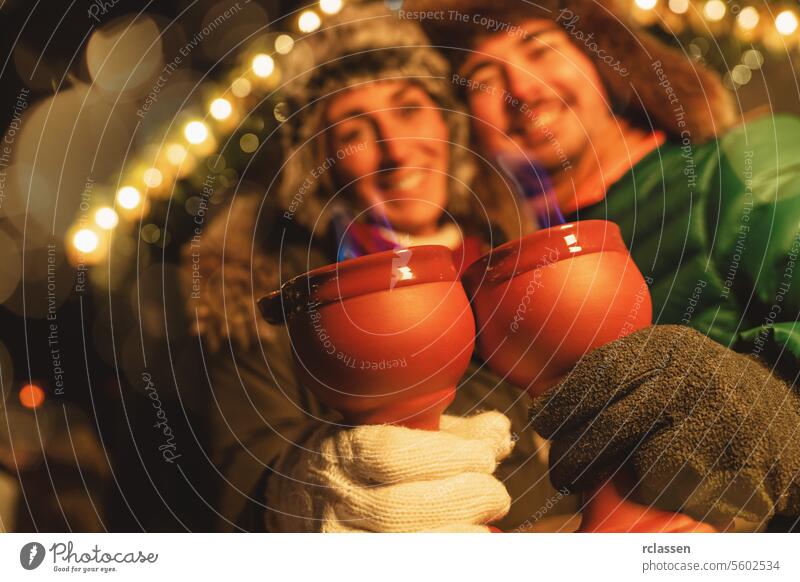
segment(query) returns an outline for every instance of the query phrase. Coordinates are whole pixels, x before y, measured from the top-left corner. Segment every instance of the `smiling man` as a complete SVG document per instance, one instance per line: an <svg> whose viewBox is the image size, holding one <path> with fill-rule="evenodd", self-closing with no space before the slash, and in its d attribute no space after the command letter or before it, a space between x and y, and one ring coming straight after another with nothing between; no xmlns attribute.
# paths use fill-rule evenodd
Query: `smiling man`
<svg viewBox="0 0 800 582"><path fill-rule="evenodd" d="M669 136L679 139L682 135L697 143L705 142L730 125L733 116L729 100L717 79L704 69L683 60L682 56L646 36L639 36L600 5L589 2L537 9L518 3L509 2L493 5L494 18L487 18L485 5L472 12L462 3L448 15L461 14L460 22L438 21L434 24L472 39L471 50L447 50L457 61L456 83L469 88L465 96L475 117L473 127L477 143L494 157L501 154L526 155L548 171L555 184L562 209L568 213L604 199L606 187ZM509 24L502 33L487 31L485 22L497 22L504 17ZM455 39L444 36L442 45L456 47ZM471 34L463 34L465 14ZM659 84L657 72L667 81Z"/></svg>
<svg viewBox="0 0 800 582"><path fill-rule="evenodd" d="M621 2L587 0L528 2L507 0L498 2L456 1L405 2L408 10L442 10L447 17L422 23L458 72L452 82L462 90L473 116L474 141L490 160L521 159L516 171L544 169L567 221L598 218L618 223L635 260L650 285L656 325L586 355L569 378L535 401L531 421L538 432L554 441L549 461L554 485L575 492L588 490L626 461L634 473L638 499L720 524L739 517L762 525L775 515L800 516L800 402L794 385L800 354L800 283L793 279L800 246L800 174L797 164L799 122L785 115L736 124L730 101L716 75L641 31L628 20Z"/></svg>

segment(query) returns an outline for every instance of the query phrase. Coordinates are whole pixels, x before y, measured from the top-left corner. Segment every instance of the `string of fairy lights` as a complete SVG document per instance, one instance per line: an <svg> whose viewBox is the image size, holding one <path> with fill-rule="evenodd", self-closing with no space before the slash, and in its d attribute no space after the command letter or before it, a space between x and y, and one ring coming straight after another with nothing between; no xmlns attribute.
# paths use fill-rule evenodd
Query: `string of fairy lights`
<svg viewBox="0 0 800 582"><path fill-rule="evenodd" d="M684 20L690 24L698 24L705 20L706 25L717 23L726 23L742 40L768 42L772 36L782 37L787 40L792 37L795 45L798 40L795 34L799 24L797 10L788 4L783 5L770 3L763 3L759 5L731 0L633 0L634 7L643 12L653 12L668 18L670 14L685 17L693 20Z"/></svg>
<svg viewBox="0 0 800 582"><path fill-rule="evenodd" d="M191 173L201 161L209 159L217 152L218 144L235 129L238 122L246 113L247 99L275 88L281 75L275 55L286 55L294 49L295 38L289 32L276 35L271 50L255 53L245 60L239 69L230 71L228 84L205 101L206 110L202 112L198 110L176 129L172 137L151 148L143 160L134 156L123 171L119 187L106 189L113 193L100 204L76 218L66 235L68 258L73 265L96 265L108 257L112 237L122 229L130 231L143 223L150 209L150 200L168 196L175 182ZM299 12L295 20L296 32L309 35L321 27L323 15L334 15L342 9L344 0L320 0L315 8ZM239 138L239 147L245 153L254 153L259 147L258 137L252 133L246 133ZM273 111L277 121L284 119L280 104Z"/></svg>
<svg viewBox="0 0 800 582"><path fill-rule="evenodd" d="M726 64L722 79L727 88L735 90L751 81L754 72L764 64L763 50L776 53L788 53L792 59L796 57L800 46L800 17L796 2L755 0L632 0L632 10L635 17L641 24L648 26L658 26L670 34L693 32L698 35L697 42L688 43L689 55L696 59L702 59L709 46L706 37L735 38L742 49L737 56L739 63L732 66Z"/></svg>
<svg viewBox="0 0 800 582"><path fill-rule="evenodd" d="M294 49L294 37L288 32L276 36L270 51L257 52L231 73L226 87L207 99L205 112L196 111L194 116L185 121L172 138L164 141L144 160L135 159L123 173L124 178L106 202L78 218L67 233L68 255L72 264L94 265L107 257L112 235L123 227L127 230L137 228L148 214L150 199L168 196L175 182L193 171L201 161L212 156L223 138L230 134L245 111L246 98L276 87L280 76L276 55L286 55ZM701 35L734 35L744 43L763 46L768 50L797 49L800 45L798 10L791 4L763 2L759 4L734 0L631 0L634 17L644 25L661 27L671 33L694 31ZM320 0L314 8L302 11L295 18L296 33L311 34L319 28L325 15L334 15L342 9L344 0ZM764 57L758 49L742 51L741 62L725 73L726 86L734 89L749 82L753 71L762 65ZM246 153L256 152L259 144L258 136L246 132L239 140L240 149ZM273 113L279 122L284 118L279 104Z"/></svg>

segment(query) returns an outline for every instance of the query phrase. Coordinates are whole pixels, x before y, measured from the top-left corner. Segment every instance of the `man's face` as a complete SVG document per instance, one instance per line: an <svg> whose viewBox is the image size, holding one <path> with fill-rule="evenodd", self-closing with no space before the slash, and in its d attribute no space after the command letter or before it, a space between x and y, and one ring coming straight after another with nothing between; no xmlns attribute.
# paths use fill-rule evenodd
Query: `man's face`
<svg viewBox="0 0 800 582"><path fill-rule="evenodd" d="M472 113L477 118L473 123L476 136L482 147L492 155L508 152L517 155L522 152L547 168L565 167L565 161L575 161L590 148L593 140L600 139L611 115L604 88L592 62L570 39L565 31L549 20L533 19L522 22L516 34L500 32L480 40L459 72L471 81L467 99Z"/></svg>
<svg viewBox="0 0 800 582"><path fill-rule="evenodd" d="M332 98L327 110L329 155L336 160L336 176L341 186L348 186L364 208L372 207L384 213L393 227L411 234L426 234L435 230L448 198L449 132L441 111L427 92L417 85L406 81L377 81L348 90Z"/></svg>

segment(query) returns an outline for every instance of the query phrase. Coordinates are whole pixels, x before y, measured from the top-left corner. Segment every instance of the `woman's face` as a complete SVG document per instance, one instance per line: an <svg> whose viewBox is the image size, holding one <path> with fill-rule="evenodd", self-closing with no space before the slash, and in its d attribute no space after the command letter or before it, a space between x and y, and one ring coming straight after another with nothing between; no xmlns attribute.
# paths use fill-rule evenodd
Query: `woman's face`
<svg viewBox="0 0 800 582"><path fill-rule="evenodd" d="M424 89L410 82L385 80L374 82L350 89L333 97L327 109L328 135L328 157L332 159L338 183L354 193L360 206L384 213L393 227L400 231L411 234L428 234L435 231L448 199L449 132L441 111L436 103Z"/></svg>

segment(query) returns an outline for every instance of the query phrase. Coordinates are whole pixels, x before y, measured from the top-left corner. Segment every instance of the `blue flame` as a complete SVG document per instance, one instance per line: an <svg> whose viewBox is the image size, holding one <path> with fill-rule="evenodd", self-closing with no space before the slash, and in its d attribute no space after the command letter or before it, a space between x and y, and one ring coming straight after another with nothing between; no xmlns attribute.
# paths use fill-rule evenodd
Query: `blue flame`
<svg viewBox="0 0 800 582"><path fill-rule="evenodd" d="M382 230L389 238L380 237L381 230L375 230L375 237L379 239L385 246L386 242L390 245L390 249L404 248L400 242L395 231L382 207L374 205L369 209L369 214L372 221L379 226ZM377 240L373 242L380 243Z"/></svg>
<svg viewBox="0 0 800 582"><path fill-rule="evenodd" d="M358 224L354 222L353 215L344 204L337 203L331 206L331 222L337 239L337 262L359 257L367 254L389 250L404 248L398 238L394 229L383 211L376 206L369 211L370 222L366 224Z"/></svg>
<svg viewBox="0 0 800 582"><path fill-rule="evenodd" d="M337 243L337 262L354 258L364 255L364 250L356 242L349 229L352 222L352 216L348 210L341 204L336 204L331 207L331 222L335 232Z"/></svg>

